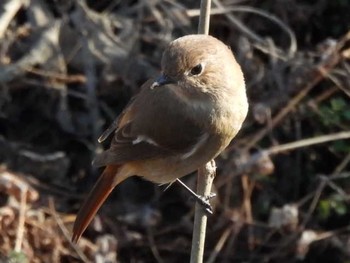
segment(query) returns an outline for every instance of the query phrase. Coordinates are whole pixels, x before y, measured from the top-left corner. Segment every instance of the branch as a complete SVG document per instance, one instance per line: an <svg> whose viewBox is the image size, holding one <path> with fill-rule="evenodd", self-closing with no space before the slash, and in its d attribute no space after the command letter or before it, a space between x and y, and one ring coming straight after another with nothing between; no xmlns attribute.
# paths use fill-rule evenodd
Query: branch
<svg viewBox="0 0 350 263"><path fill-rule="evenodd" d="M207 217L207 213L203 207L197 201L195 208L194 225L192 241L191 256L191 263L202 263L203 261L205 239L206 233ZM214 160L212 160L202 167L198 169L197 190L197 194L205 198L210 196L213 181L215 176L215 172L216 168ZM211 0L201 0L201 9L199 21L198 34L208 34L209 30L210 12Z"/></svg>

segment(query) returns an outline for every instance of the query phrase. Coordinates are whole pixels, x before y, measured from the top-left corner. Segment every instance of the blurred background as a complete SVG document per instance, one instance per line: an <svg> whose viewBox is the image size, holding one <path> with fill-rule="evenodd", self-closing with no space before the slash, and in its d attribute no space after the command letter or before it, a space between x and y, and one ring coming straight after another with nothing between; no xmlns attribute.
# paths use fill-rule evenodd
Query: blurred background
<svg viewBox="0 0 350 263"><path fill-rule="evenodd" d="M190 253L194 202L182 188L174 183L169 189L135 178L129 179L115 190L77 245L70 243L71 228L80 205L101 172L91 167L92 158L110 144L97 144L97 138L118 115L143 82L159 73L161 55L165 46L175 38L197 32L199 1L146 0L132 1L108 0L95 1L51 0L2 0L0 7L0 262L188 262ZM350 262L350 102L350 1L343 0L213 0L210 33L231 47L244 71L250 105L249 116L238 136L217 160L218 171L213 191L218 195L212 201L215 212L209 219L204 262ZM183 180L195 190L196 175L189 175Z"/></svg>

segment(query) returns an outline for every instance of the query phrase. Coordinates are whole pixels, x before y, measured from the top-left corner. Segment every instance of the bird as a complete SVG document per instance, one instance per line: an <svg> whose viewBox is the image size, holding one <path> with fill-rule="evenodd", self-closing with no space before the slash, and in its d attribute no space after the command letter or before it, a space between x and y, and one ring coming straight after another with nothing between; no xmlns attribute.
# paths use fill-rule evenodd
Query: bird
<svg viewBox="0 0 350 263"><path fill-rule="evenodd" d="M161 59L161 71L159 76L145 82L119 116L101 136L98 141L102 142L114 132L109 148L95 157L93 165L97 167L105 167L101 175L88 195L76 217L73 228L72 242L76 244L108 196L117 185L126 179L135 175L157 184L168 184L194 171L216 157L226 148L241 128L248 111L248 102L243 73L230 48L217 38L209 35L198 34L183 36L172 41L166 46Z"/></svg>

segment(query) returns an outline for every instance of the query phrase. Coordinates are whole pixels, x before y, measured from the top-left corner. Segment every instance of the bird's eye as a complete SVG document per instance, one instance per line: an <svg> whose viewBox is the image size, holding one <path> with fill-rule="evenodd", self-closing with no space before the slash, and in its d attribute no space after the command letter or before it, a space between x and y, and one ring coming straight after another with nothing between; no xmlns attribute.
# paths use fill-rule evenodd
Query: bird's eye
<svg viewBox="0 0 350 263"><path fill-rule="evenodd" d="M194 76L194 75L198 75L202 73L203 68L202 64L199 64L197 65L191 69L190 74Z"/></svg>

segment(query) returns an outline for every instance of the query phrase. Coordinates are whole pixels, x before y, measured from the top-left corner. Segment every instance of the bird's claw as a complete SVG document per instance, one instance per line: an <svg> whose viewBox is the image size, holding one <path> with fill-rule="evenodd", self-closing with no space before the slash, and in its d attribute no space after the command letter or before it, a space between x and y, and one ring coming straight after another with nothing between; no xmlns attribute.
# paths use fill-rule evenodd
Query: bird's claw
<svg viewBox="0 0 350 263"><path fill-rule="evenodd" d="M197 195L197 201L198 201L201 206L202 204L202 206L208 214L213 214L212 206L211 205L209 201L211 199L217 195L215 193L211 193L207 196L203 196Z"/></svg>

